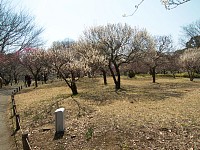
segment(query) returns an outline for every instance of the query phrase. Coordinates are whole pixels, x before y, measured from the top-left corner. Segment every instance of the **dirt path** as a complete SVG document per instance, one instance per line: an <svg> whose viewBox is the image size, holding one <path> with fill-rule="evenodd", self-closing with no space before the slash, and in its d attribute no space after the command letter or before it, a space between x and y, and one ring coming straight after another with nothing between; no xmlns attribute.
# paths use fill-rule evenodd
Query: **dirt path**
<svg viewBox="0 0 200 150"><path fill-rule="evenodd" d="M0 89L0 149L3 150L14 150L14 146L13 137L11 137L11 131L9 130L8 123L9 115L8 117L6 113L8 106L8 105L10 101L10 98L11 92L14 90L10 89Z"/></svg>

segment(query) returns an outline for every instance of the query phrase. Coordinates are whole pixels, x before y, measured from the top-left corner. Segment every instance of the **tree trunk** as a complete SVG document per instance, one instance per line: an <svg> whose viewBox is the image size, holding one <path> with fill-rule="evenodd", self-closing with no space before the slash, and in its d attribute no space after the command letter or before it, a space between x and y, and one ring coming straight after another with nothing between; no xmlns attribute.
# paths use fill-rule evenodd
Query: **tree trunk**
<svg viewBox="0 0 200 150"><path fill-rule="evenodd" d="M72 77L71 86L70 86L72 93L72 95L77 95L78 93L76 83L75 76L73 72L71 72Z"/></svg>
<svg viewBox="0 0 200 150"><path fill-rule="evenodd" d="M37 83L38 79L37 81L37 75L35 78L35 87L38 87L38 81Z"/></svg>
<svg viewBox="0 0 200 150"><path fill-rule="evenodd" d="M65 75L64 75L60 72L59 73L61 78L62 76L62 78L66 83L71 90L72 91L72 95L77 95L78 93L76 83L75 76L73 72L71 72L71 81L68 81L65 77Z"/></svg>
<svg viewBox="0 0 200 150"><path fill-rule="evenodd" d="M115 89L118 90L121 88L120 84L120 80L116 82Z"/></svg>
<svg viewBox="0 0 200 150"><path fill-rule="evenodd" d="M117 79L116 86L116 90L120 89L121 87L121 83L120 72L118 67L116 67Z"/></svg>
<svg viewBox="0 0 200 150"><path fill-rule="evenodd" d="M192 73L192 71L189 75L190 81L193 81L194 77Z"/></svg>
<svg viewBox="0 0 200 150"><path fill-rule="evenodd" d="M189 70L188 73L190 80L191 81L193 81L194 77L194 74L192 70Z"/></svg>
<svg viewBox="0 0 200 150"><path fill-rule="evenodd" d="M153 67L149 70L151 70L152 77L153 79L153 83L155 83L156 79L156 70L155 72L156 68L157 67Z"/></svg>
<svg viewBox="0 0 200 150"><path fill-rule="evenodd" d="M71 87L72 95L77 95L78 93L76 83L72 83L70 89Z"/></svg>
<svg viewBox="0 0 200 150"><path fill-rule="evenodd" d="M175 72L172 73L174 80L176 77Z"/></svg>
<svg viewBox="0 0 200 150"><path fill-rule="evenodd" d="M93 77L91 76L91 72L87 71L89 72L87 72L88 78L89 78Z"/></svg>
<svg viewBox="0 0 200 150"><path fill-rule="evenodd" d="M3 84L3 80L0 76L0 88L2 88Z"/></svg>
<svg viewBox="0 0 200 150"><path fill-rule="evenodd" d="M39 87L38 86L38 74L40 73L35 74L33 75L34 77L35 84L35 88ZM39 71L38 70L38 72L39 72Z"/></svg>
<svg viewBox="0 0 200 150"><path fill-rule="evenodd" d="M164 74L166 74L166 70L164 68L163 73Z"/></svg>
<svg viewBox="0 0 200 150"><path fill-rule="evenodd" d="M14 73L13 76L15 83L16 84L18 84L18 79L16 78L18 78L16 73Z"/></svg>
<svg viewBox="0 0 200 150"><path fill-rule="evenodd" d="M10 82L10 80L4 79L5 83L5 86L8 86Z"/></svg>
<svg viewBox="0 0 200 150"><path fill-rule="evenodd" d="M103 73L104 85L107 85L107 80L106 71L103 69L101 69L102 73Z"/></svg>
<svg viewBox="0 0 200 150"><path fill-rule="evenodd" d="M113 63L109 62L109 68L115 84L115 89L118 90L122 87L121 86L120 82L121 84L120 79L120 73L119 66L114 62L113 62L116 72L117 76L117 80L114 73L114 72L112 68L112 64Z"/></svg>
<svg viewBox="0 0 200 150"><path fill-rule="evenodd" d="M18 84L18 82L17 78L14 78L15 84Z"/></svg>

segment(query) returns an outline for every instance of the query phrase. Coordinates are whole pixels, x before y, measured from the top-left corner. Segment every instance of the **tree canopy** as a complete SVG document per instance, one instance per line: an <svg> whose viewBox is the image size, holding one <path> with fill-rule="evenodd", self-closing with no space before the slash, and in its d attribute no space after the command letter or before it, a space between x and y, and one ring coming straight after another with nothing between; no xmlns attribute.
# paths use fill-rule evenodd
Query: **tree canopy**
<svg viewBox="0 0 200 150"><path fill-rule="evenodd" d="M9 3L3 0L1 0L0 3L0 53L3 53L11 51L15 51L20 50L27 47L36 47L42 44L44 44L43 43L40 37L41 33L43 32L43 28L38 28L35 23L34 17L30 16L28 12L24 11L15 12L15 10L10 7Z"/></svg>

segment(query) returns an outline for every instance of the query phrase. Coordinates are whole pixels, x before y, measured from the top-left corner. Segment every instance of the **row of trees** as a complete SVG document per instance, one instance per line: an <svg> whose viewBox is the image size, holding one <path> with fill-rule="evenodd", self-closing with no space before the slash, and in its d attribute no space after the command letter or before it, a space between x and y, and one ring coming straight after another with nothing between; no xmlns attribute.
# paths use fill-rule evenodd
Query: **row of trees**
<svg viewBox="0 0 200 150"><path fill-rule="evenodd" d="M183 53L180 58L182 65L188 73L191 81L193 81L195 72L196 73L200 73L200 37L200 20L198 20L188 25L183 27L183 35L181 39L181 42L186 45L184 46L186 47L183 51Z"/></svg>
<svg viewBox="0 0 200 150"><path fill-rule="evenodd" d="M42 40L41 40L40 36L43 31L43 28L37 27L35 23L34 22L34 18L25 11L20 11L16 12L11 6L11 5L8 1L0 0L0 77L2 77L6 85L14 80L17 82L17 77L20 71L21 71L19 65L16 65L17 60L17 56L12 52L14 51L18 51L22 50L27 47L37 47L43 44Z"/></svg>
<svg viewBox="0 0 200 150"><path fill-rule="evenodd" d="M76 82L79 78L86 75L91 76L95 73L101 73L104 78L104 84L107 84L106 76L107 74L111 75L115 84L115 89L117 90L121 88L121 76L122 72L149 73L152 75L153 82L156 82L156 72L170 72L174 74L178 71L188 71L191 82L194 77L194 73L200 71L199 61L200 59L200 51L199 47L188 48L183 50L174 51L173 42L171 36L151 36L145 29L133 28L126 24L122 24L108 24L105 26L98 26L92 27L86 30L78 41L68 41L54 42L50 48L46 50L38 48L25 48L14 53L5 55L8 63L4 65L7 66L6 71L2 71L16 77L23 70L27 71L31 74L35 81L36 88L39 75L43 72L56 73L64 80L74 95L78 93Z"/></svg>
<svg viewBox="0 0 200 150"><path fill-rule="evenodd" d="M144 29L134 28L126 24L108 24L105 26L98 26L92 27L86 30L78 41L68 41L54 42L50 48L46 50L37 47L41 44L38 40L42 31L41 27L39 30L34 25L33 19L28 16L24 16L23 12L17 13L9 12L3 3L1 3L1 9L3 18L0 26L1 28L0 35L1 35L0 70L0 75L7 84L13 81L17 82L19 74L23 72L23 74L30 73L35 81L35 85L37 88L37 82L40 75L42 73L56 72L66 83L72 91L73 95L78 94L76 85L76 81L81 77L86 75L91 76L96 72L102 72L105 86L107 83L106 74L111 75L115 84L115 89L117 90L121 88L121 76L122 72L137 72L150 73L152 76L153 82L156 82L156 72L164 72L169 71L174 74L182 68L185 68L188 72L192 82L194 73L200 70L198 65L199 63L199 21L187 26L183 27L183 31L188 39L186 43L187 49L179 51L174 51L173 42L171 36L153 36ZM7 50L11 50L14 48L18 50L13 53L8 53ZM11 18L8 21L7 18Z"/></svg>

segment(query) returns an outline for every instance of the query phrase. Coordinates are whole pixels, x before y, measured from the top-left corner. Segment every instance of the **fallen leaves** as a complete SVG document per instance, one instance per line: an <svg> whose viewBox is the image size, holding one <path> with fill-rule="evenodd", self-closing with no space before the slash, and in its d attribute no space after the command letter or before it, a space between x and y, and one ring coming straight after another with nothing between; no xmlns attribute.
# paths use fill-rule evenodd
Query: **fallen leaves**
<svg viewBox="0 0 200 150"><path fill-rule="evenodd" d="M56 95L64 95L64 87L47 88L33 91L29 93L24 93L17 96L19 111L23 114L24 110L27 113L21 117L23 121L22 126L29 129L30 133L30 142L34 149L94 149L180 149L184 149L191 150L200 148L200 119L198 115L200 112L200 82L191 82L184 79L158 79L159 84L152 84L150 78L132 79L122 78L123 90L116 93L110 79L108 79L108 84L105 88L101 83L101 80L95 79L89 79L78 82L78 87L81 91L79 95L74 97L77 103L70 98ZM66 108L66 130L62 138L57 140L53 140L55 132L54 128L50 128L41 134L39 131L49 125L54 125L54 111L57 106L50 107L54 101L59 101L59 106ZM35 112L41 112L37 119L37 123L32 121L30 116L38 114ZM37 94L37 99L30 99L33 94ZM22 104L27 100L23 97L29 97L26 106ZM33 104L31 108L27 106ZM46 109L49 111L44 111Z"/></svg>

